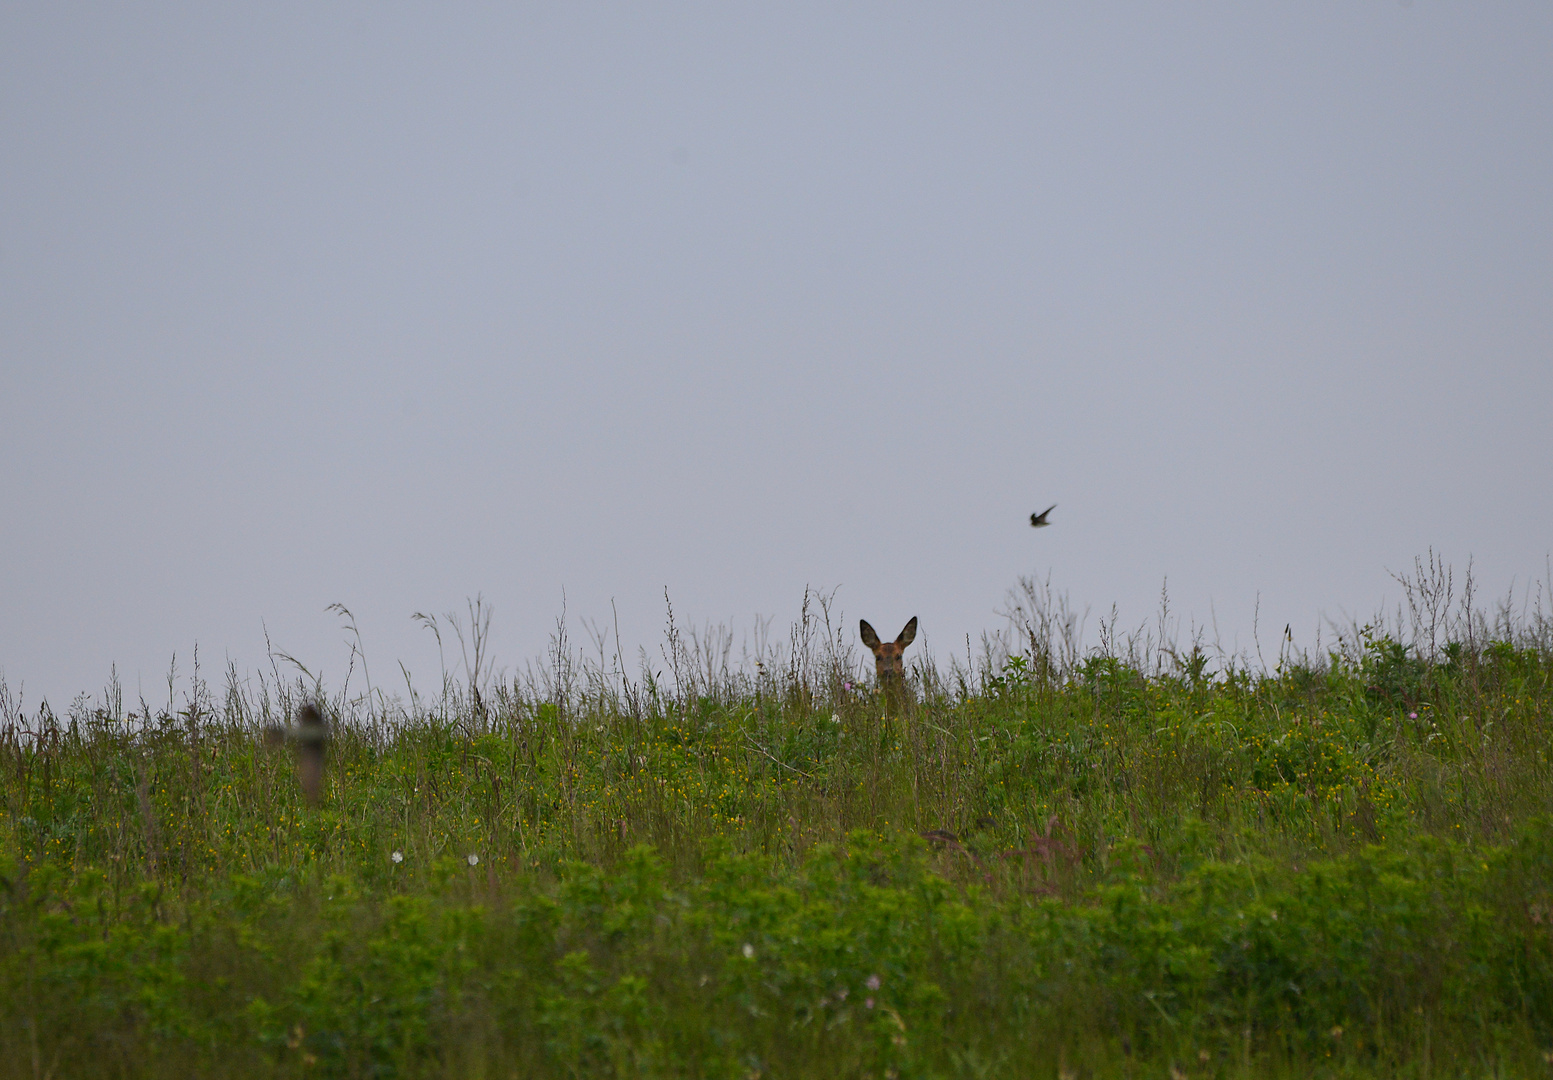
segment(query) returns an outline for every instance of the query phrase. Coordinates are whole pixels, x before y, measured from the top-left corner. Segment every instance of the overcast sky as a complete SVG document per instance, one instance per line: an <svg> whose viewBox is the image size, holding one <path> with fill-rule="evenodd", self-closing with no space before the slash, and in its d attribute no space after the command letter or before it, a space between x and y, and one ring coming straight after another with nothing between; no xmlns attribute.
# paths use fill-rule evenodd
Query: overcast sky
<svg viewBox="0 0 1553 1080"><path fill-rule="evenodd" d="M167 663L267 668L266 637L339 685L348 655L331 602L354 610L379 683L403 660L423 690L437 684L436 643L409 616L491 601L496 662L511 669L540 654L565 600L575 640L616 606L627 652L658 649L667 587L681 623L788 626L808 585L836 591L836 608L891 635L913 614L940 660L1001 622L995 612L1020 575L1049 576L1077 605L1151 620L1166 578L1175 610L1247 648L1259 596L1261 630L1311 643L1324 617L1365 616L1400 596L1389 575L1432 547L1491 594L1546 577L1553 524L1553 4L1344 2L1293 4L50 4L0 3L0 672L33 705L100 689L116 663L128 693L165 701ZM1053 502L1052 528L1031 530L1027 515Z"/></svg>

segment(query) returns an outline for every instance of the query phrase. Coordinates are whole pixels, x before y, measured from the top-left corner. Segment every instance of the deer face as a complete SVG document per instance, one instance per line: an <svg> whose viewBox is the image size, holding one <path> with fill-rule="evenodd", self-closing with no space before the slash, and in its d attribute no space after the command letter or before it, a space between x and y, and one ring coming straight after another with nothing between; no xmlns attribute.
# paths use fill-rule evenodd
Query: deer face
<svg viewBox="0 0 1553 1080"><path fill-rule="evenodd" d="M913 616L894 642L884 643L866 620L860 621L860 634L862 642L873 652L876 660L876 671L881 685L900 685L904 679L903 651L914 639L917 628L917 617Z"/></svg>

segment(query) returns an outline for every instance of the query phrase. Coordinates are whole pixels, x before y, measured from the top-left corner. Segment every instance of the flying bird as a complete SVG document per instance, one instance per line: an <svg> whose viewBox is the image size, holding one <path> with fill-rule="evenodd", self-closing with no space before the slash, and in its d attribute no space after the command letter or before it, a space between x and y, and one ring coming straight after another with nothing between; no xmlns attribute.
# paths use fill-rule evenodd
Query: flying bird
<svg viewBox="0 0 1553 1080"><path fill-rule="evenodd" d="M1030 519L1030 523L1032 527L1044 527L1050 524L1046 519L1052 510L1055 509L1056 504L1053 504L1044 511L1038 514L1032 513Z"/></svg>
<svg viewBox="0 0 1553 1080"><path fill-rule="evenodd" d="M271 727L266 731L266 741L272 744L290 743L294 748L299 783L309 804L316 807L322 794L326 751L329 738L329 727L322 713L314 703L306 703L298 710L296 723L289 728Z"/></svg>

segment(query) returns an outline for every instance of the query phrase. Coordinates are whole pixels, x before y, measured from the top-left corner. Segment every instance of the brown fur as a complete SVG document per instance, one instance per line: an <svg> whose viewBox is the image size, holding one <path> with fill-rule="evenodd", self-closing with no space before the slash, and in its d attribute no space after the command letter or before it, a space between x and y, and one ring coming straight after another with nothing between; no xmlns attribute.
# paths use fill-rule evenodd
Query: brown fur
<svg viewBox="0 0 1553 1080"><path fill-rule="evenodd" d="M917 617L913 616L894 642L884 643L866 620L860 620L860 636L863 643L873 652L876 662L876 672L881 686L900 686L904 680L904 668L903 651L914 639L917 629Z"/></svg>

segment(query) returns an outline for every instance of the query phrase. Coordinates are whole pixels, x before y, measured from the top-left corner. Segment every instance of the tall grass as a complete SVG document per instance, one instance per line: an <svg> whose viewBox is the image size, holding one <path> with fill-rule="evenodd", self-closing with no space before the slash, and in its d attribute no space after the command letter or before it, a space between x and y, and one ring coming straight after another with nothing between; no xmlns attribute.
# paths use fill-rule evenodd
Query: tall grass
<svg viewBox="0 0 1553 1080"><path fill-rule="evenodd" d="M1169 616L1124 632L1113 615L1087 643L1082 618L1042 582L1022 581L978 656L914 665L911 701L885 708L827 597L808 598L785 642L763 636L736 661L726 628L684 629L670 615L664 645L626 669L618 639L589 626L593 656L572 647L563 618L546 659L511 678L491 675L485 606L425 623L461 666L428 695L351 677L332 695L298 663L210 685L196 669L181 700L126 705L116 683L58 716L44 706L26 716L0 679L0 1054L18 1075L882 1075L1535 1075L1553 1044L1553 833L1550 829L1553 625L1538 599L1486 612L1432 555L1399 578L1405 605L1391 617L1334 629L1326 650L1296 653L1286 636L1270 664L1177 634ZM306 805L289 754L260 736L316 700L335 721L322 805Z"/></svg>

